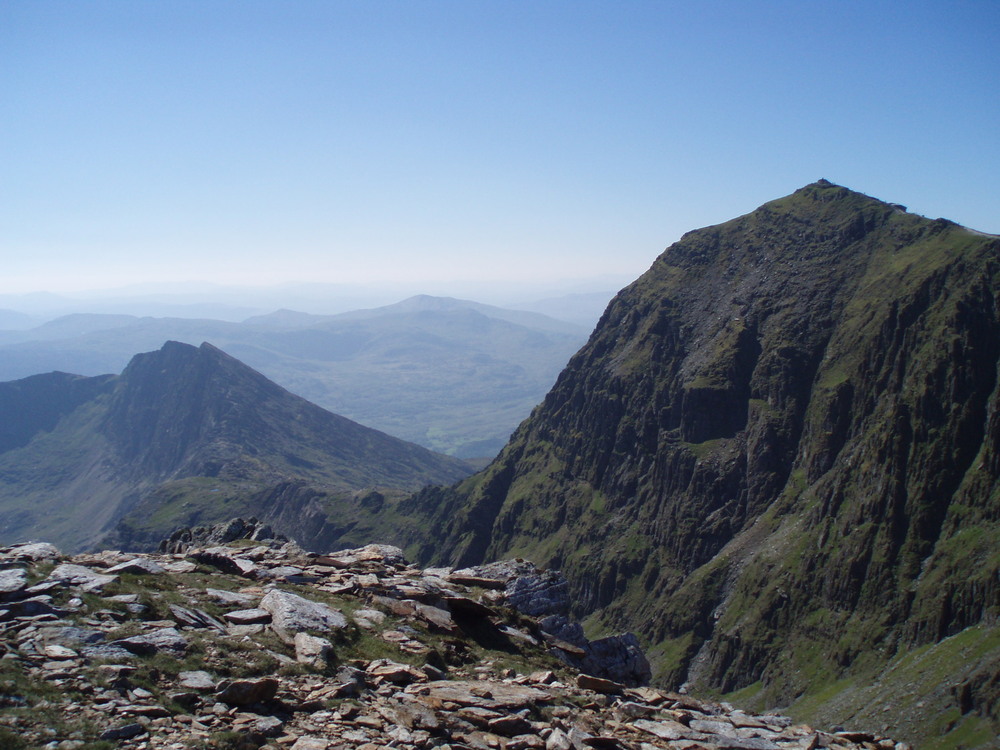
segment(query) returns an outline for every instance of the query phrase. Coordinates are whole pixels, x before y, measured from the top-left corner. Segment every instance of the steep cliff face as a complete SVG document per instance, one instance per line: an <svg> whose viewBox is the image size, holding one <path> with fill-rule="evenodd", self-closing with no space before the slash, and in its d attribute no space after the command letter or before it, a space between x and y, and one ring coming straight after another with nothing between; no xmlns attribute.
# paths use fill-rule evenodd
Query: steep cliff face
<svg viewBox="0 0 1000 750"><path fill-rule="evenodd" d="M573 358L548 396L489 469L452 490L426 493L412 502L436 514L452 542L435 549L461 563L518 555L567 571L581 613L596 611L591 624L636 629L653 645L662 681L724 692L747 688L757 702L786 705L838 680L867 679L911 648L991 624L1000 608L999 578L997 365L1000 358L998 239L909 214L903 209L822 181L725 224L691 232L657 259L648 272L614 299L587 345ZM962 707L994 715L997 708L972 696ZM1000 663L995 642L975 664ZM837 710L858 713L866 709L860 699Z"/></svg>

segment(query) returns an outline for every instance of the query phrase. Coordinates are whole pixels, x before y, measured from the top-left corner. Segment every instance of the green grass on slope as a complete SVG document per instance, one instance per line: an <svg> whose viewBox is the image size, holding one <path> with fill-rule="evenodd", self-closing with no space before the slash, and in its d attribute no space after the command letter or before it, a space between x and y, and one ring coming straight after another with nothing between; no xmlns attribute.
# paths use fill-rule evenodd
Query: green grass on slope
<svg viewBox="0 0 1000 750"><path fill-rule="evenodd" d="M879 730L886 726L885 714L907 717L904 725L893 734L913 743L921 750L958 750L962 748L997 747L1000 726L978 713L975 708L964 713L959 696L962 685L979 669L996 672L1000 664L1000 629L978 626L967 629L936 644L913 649L895 657L881 670L832 683L809 691L788 707L787 712L799 721L807 717L816 724L850 723L852 727ZM733 694L730 699L737 700L740 696Z"/></svg>

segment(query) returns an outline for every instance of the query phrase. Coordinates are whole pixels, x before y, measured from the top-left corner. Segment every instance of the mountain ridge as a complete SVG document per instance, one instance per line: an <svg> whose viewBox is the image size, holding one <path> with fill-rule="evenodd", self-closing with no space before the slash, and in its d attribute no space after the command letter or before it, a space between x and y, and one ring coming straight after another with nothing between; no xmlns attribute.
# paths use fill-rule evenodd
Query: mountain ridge
<svg viewBox="0 0 1000 750"><path fill-rule="evenodd" d="M0 505L4 519L3 539L41 533L73 549L88 546L115 527L121 541L133 544L154 540L191 517L227 515L226 503L253 504L259 495L268 496L291 483L328 503L349 502L354 493L386 488L400 492L468 475L470 469L460 461L394 438L331 413L292 394L210 344L196 346L168 341L160 350L136 356L120 375L79 378L57 374L28 379L35 391L34 403L23 403L24 410L42 413L7 442L11 447L0 455ZM37 400L68 384L82 386L82 395L46 416ZM0 384L0 405L23 397L25 380Z"/></svg>

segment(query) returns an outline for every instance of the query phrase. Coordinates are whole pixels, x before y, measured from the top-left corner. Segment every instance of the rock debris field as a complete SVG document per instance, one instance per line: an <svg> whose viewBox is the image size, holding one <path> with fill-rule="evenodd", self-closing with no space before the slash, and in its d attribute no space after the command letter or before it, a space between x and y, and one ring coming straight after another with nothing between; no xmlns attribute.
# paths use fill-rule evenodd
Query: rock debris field
<svg viewBox="0 0 1000 750"><path fill-rule="evenodd" d="M198 546L162 554L124 554L115 550L67 557L47 543L0 548L0 748L98 749L287 748L291 750L461 748L524 750L630 749L811 750L815 748L905 750L905 744L861 732L823 732L775 715L757 716L644 685L650 670L634 638L627 635L590 642L568 617L568 589L562 576L514 560L465 570L419 569L407 563L399 549L380 544L328 554L306 553L293 542L236 540L224 545Z"/></svg>

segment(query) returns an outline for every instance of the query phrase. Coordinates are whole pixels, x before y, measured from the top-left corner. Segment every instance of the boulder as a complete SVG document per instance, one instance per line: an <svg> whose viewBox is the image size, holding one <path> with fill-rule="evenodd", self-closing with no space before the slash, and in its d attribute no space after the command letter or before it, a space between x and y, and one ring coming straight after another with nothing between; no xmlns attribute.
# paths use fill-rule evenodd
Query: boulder
<svg viewBox="0 0 1000 750"><path fill-rule="evenodd" d="M183 671L178 674L178 685L188 690L196 690L201 691L214 690L216 686L216 682L208 672L200 670L194 671Z"/></svg>
<svg viewBox="0 0 1000 750"><path fill-rule="evenodd" d="M327 605L309 600L295 594L275 589L269 592L260 602L260 608L270 612L272 619L271 628L282 637L291 640L297 632L312 631L328 632L347 628L347 621L343 614Z"/></svg>
<svg viewBox="0 0 1000 750"><path fill-rule="evenodd" d="M294 643L296 654L296 661L319 670L327 668L333 661L335 657L333 644L327 639L310 635L299 631L294 638Z"/></svg>
<svg viewBox="0 0 1000 750"><path fill-rule="evenodd" d="M114 641L111 645L117 645L137 655L150 655L162 651L168 651L178 653L184 652L187 648L187 639L174 628L169 627L157 629L151 632Z"/></svg>
<svg viewBox="0 0 1000 750"><path fill-rule="evenodd" d="M82 565L65 563L57 566L46 578L46 582L53 582L68 586L76 587L86 592L100 592L108 584L117 580L117 576L100 574Z"/></svg>
<svg viewBox="0 0 1000 750"><path fill-rule="evenodd" d="M27 587L27 574L25 570L20 568L12 568L14 569L0 570L0 597L19 592Z"/></svg>
<svg viewBox="0 0 1000 750"><path fill-rule="evenodd" d="M15 545L6 548L0 552L0 559L22 561L30 561L35 562L45 560L54 560L62 557L62 553L54 545L43 542L34 542Z"/></svg>
<svg viewBox="0 0 1000 750"><path fill-rule="evenodd" d="M107 569L107 574L126 573L141 575L152 575L163 574L167 572L165 568L154 561L144 558L136 558L115 565Z"/></svg>
<svg viewBox="0 0 1000 750"><path fill-rule="evenodd" d="M225 681L221 683L215 697L221 702L231 706L242 706L269 701L276 695L279 684L279 680L272 678L264 678L255 680L241 680Z"/></svg>

